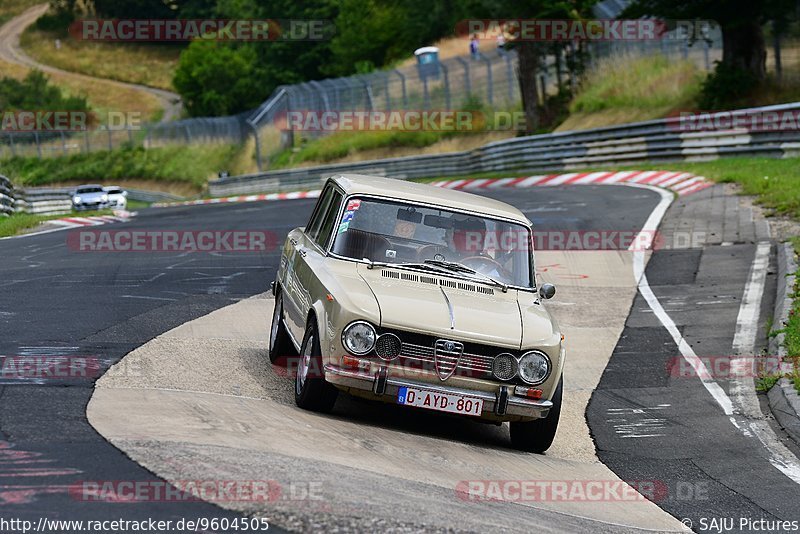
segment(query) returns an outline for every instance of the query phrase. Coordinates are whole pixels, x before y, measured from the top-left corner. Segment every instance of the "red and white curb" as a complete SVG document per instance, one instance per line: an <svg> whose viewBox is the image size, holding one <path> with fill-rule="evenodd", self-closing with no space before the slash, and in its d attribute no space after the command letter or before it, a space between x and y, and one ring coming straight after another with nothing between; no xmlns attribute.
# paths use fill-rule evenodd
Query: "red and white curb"
<svg viewBox="0 0 800 534"><path fill-rule="evenodd" d="M662 171L625 171L623 172L602 172L554 174L502 179L458 179L432 182L430 185L452 189L485 189L507 187L522 188L536 186L552 186L559 185L635 183L657 186L672 190L682 196L697 192L714 184L713 182L689 173ZM170 203L155 203L151 207L162 207L283 200L310 198L318 198L321 190L306 191L237 196Z"/></svg>
<svg viewBox="0 0 800 534"><path fill-rule="evenodd" d="M93 226L121 222L125 222L136 216L138 212L130 212L122 210L115 210L114 215L81 217L66 217L58 219L53 219L42 222L40 227L35 230L21 234L0 238L1 239L18 239L75 228Z"/></svg>
<svg viewBox="0 0 800 534"><path fill-rule="evenodd" d="M652 185L671 190L682 196L697 192L715 184L705 178L686 173L663 171L626 171L622 172L608 172L574 173L541 175L516 178L492 179L458 179L432 182L431 185L445 188L462 190L489 189L508 187L524 188L528 187L591 184L619 184L623 183Z"/></svg>
<svg viewBox="0 0 800 534"><path fill-rule="evenodd" d="M70 217L46 221L47 224L67 228L73 228L89 226L94 226L118 222L124 222L130 219L134 214L129 212L125 212L117 215L81 217Z"/></svg>
<svg viewBox="0 0 800 534"><path fill-rule="evenodd" d="M155 203L151 207L166 207L211 204L246 202L265 201L285 200L311 198L317 198L320 194L321 190L306 191L249 195L244 195L229 197L217 198L171 203Z"/></svg>

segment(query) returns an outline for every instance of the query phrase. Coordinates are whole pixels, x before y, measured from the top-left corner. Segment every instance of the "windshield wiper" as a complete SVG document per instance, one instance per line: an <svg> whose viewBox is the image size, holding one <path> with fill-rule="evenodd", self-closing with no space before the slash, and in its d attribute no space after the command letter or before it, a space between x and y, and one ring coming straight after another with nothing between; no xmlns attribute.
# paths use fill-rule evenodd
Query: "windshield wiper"
<svg viewBox="0 0 800 534"><path fill-rule="evenodd" d="M443 273L452 272L445 267L433 264L414 262L405 262L399 263L393 262L373 261L363 257L362 261L366 263L368 269L372 269L376 267L404 267L427 268L437 272Z"/></svg>
<svg viewBox="0 0 800 534"><path fill-rule="evenodd" d="M508 291L508 285L487 275L458 262L451 262L429 259L424 261L425 264L438 266L453 272L457 272L469 275L477 279L501 288L504 293Z"/></svg>

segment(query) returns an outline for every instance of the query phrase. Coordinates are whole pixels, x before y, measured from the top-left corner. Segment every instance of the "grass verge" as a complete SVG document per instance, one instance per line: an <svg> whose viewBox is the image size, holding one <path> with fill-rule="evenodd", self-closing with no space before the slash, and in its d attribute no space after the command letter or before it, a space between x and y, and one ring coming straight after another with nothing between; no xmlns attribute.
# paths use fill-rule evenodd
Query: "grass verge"
<svg viewBox="0 0 800 534"><path fill-rule="evenodd" d="M22 35L20 42L22 48L32 57L41 63L69 71L96 77L138 84L174 91L172 79L182 47L168 44L109 43L77 40L66 34L61 34L39 30L31 26ZM55 45L56 38L60 40L61 45L58 50Z"/></svg>
<svg viewBox="0 0 800 534"><path fill-rule="evenodd" d="M675 110L694 108L701 90L701 84L706 74L690 61L672 61L661 55L642 57L623 56L611 57L600 62L587 76L578 92L569 105L570 116L558 127L557 131L583 129L665 117Z"/></svg>
<svg viewBox="0 0 800 534"><path fill-rule="evenodd" d="M58 219L71 216L69 214L49 215L42 215L22 213L18 213L7 217L0 217L0 237L7 237L19 234L28 229L38 226L39 224L48 220ZM105 211L83 212L79 215L83 217L99 215L107 215L111 213L110 209Z"/></svg>
<svg viewBox="0 0 800 534"><path fill-rule="evenodd" d="M787 353L786 359L792 363L792 376L789 377L793 382L795 388L800 394L800 270L797 271L795 279L795 285L792 296L793 300L793 305L787 322L785 326L785 338L784 343ZM792 240L796 254L800 255L800 237L794 237Z"/></svg>
<svg viewBox="0 0 800 534"><path fill-rule="evenodd" d="M222 168L233 174L239 170L231 166L236 159L239 148L231 145L200 145L196 146L176 146L147 149L139 147L116 150L112 152L103 151L52 158L18 157L0 161L0 174L7 176L18 186L39 186L62 183L113 182L126 182L131 179L188 184L198 193L204 189L208 179L214 176Z"/></svg>

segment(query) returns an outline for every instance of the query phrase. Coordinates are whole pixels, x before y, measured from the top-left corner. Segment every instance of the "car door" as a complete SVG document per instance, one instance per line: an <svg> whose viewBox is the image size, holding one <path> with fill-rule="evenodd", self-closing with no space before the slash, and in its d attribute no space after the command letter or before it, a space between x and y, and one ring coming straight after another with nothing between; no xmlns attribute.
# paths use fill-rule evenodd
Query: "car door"
<svg viewBox="0 0 800 534"><path fill-rule="evenodd" d="M341 204L342 194L334 188L333 184L328 184L324 190L308 224L302 232L292 232L289 237L288 259L285 288L285 310L287 327L298 342L302 340L306 325L306 319L312 300L309 288L309 278L311 274L306 258L307 254L311 251L320 255L320 250L314 250L319 246L315 240L320 237L323 227L329 236L332 226Z"/></svg>

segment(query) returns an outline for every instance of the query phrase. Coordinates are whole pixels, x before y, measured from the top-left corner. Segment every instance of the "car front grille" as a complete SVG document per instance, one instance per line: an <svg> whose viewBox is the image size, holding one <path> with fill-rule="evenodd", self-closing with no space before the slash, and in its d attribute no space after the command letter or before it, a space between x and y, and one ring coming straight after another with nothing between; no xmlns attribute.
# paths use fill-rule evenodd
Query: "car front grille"
<svg viewBox="0 0 800 534"><path fill-rule="evenodd" d="M478 378L492 378L492 364L495 356L503 352L510 352L506 349L465 342L463 353L460 358L440 349L439 354L440 365L449 371L457 360L458 365L453 374L459 376L466 376ZM398 363L409 368L422 369L429 371L436 372L434 349L437 337L414 333L394 330L384 330L384 332L390 332L398 336L402 343L402 347Z"/></svg>

